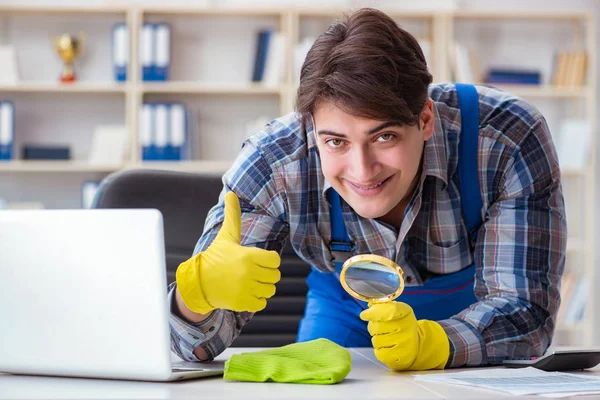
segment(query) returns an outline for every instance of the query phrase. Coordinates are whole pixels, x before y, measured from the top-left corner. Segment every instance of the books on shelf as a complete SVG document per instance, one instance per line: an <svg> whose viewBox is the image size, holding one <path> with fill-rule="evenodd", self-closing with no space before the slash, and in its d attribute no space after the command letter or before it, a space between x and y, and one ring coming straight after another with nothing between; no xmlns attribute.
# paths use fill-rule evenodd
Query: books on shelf
<svg viewBox="0 0 600 400"><path fill-rule="evenodd" d="M586 52L578 51L564 51L556 53L552 77L551 81L553 85L560 86L580 86L585 85L588 66L588 56Z"/></svg>
<svg viewBox="0 0 600 400"><path fill-rule="evenodd" d="M71 150L70 146L57 144L53 145L41 144L24 144L22 150L22 160L50 160L54 161L61 160L71 160Z"/></svg>
<svg viewBox="0 0 600 400"><path fill-rule="evenodd" d="M184 105L180 103L143 103L140 115L140 142L142 153L142 160L147 161L164 160L177 161L191 159L191 140L189 132L188 113Z"/></svg>
<svg viewBox="0 0 600 400"><path fill-rule="evenodd" d="M276 86L280 84L284 76L285 42L285 37L279 32L271 30L262 30L257 33L256 47L254 59L254 63L252 77L252 82L260 82L267 86Z"/></svg>
<svg viewBox="0 0 600 400"><path fill-rule="evenodd" d="M488 70L484 79L484 83L489 84L527 85L539 85L542 83L541 72L537 70L529 70L518 68L499 68L495 67Z"/></svg>
<svg viewBox="0 0 600 400"><path fill-rule="evenodd" d="M0 160L10 160L14 158L15 119L15 109L12 101L0 101Z"/></svg>
<svg viewBox="0 0 600 400"><path fill-rule="evenodd" d="M171 28L169 24L165 23L144 23L141 28L139 50L139 59L142 69L142 81L165 81L169 80L169 76L171 59Z"/></svg>

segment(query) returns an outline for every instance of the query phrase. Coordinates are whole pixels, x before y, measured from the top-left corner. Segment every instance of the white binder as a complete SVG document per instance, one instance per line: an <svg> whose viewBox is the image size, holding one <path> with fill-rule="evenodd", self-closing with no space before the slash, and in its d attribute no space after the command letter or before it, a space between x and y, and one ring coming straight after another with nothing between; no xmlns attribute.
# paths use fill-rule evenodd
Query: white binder
<svg viewBox="0 0 600 400"><path fill-rule="evenodd" d="M166 154L169 134L169 125L168 104L157 104L154 106L155 120L155 131L154 144L156 152L156 159L161 160L168 159Z"/></svg>
<svg viewBox="0 0 600 400"><path fill-rule="evenodd" d="M170 27L167 23L154 24L155 48L155 66L153 76L153 80L162 81L168 80L170 61Z"/></svg>
<svg viewBox="0 0 600 400"><path fill-rule="evenodd" d="M139 50L140 63L142 67L142 80L145 81L153 80L153 71L155 62L154 45L155 42L153 24L146 23L141 27Z"/></svg>
<svg viewBox="0 0 600 400"><path fill-rule="evenodd" d="M129 61L129 33L128 26L124 23L118 23L113 29L113 61L115 80L121 82L127 80L127 69Z"/></svg>
<svg viewBox="0 0 600 400"><path fill-rule="evenodd" d="M171 148L171 159L176 160L181 160L187 158L187 152L185 148L187 135L186 128L186 114L184 104L174 103L170 107L170 127L169 144Z"/></svg>
<svg viewBox="0 0 600 400"><path fill-rule="evenodd" d="M143 104L142 109L140 115L140 144L142 148L142 160L153 160L155 157L153 149L152 150L153 136L154 136L153 131L154 126L153 121L153 104Z"/></svg>
<svg viewBox="0 0 600 400"><path fill-rule="evenodd" d="M0 160L9 160L13 158L14 128L14 107L12 102L6 101L0 103Z"/></svg>

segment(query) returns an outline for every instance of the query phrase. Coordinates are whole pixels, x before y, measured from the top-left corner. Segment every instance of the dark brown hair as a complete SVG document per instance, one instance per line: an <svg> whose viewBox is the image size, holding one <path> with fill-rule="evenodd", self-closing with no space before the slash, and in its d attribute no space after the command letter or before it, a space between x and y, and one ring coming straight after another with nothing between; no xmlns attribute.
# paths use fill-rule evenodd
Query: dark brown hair
<svg viewBox="0 0 600 400"><path fill-rule="evenodd" d="M398 26L394 20L381 11L369 8L363 8L345 16L340 20L332 24L326 32L318 37L308 53L301 70L300 81L296 101L296 110L305 118L314 112L321 102L332 101L342 110L358 117L388 121L396 121L402 124L413 125L417 123L421 111L428 97L428 87L432 80L422 50L414 37Z"/></svg>

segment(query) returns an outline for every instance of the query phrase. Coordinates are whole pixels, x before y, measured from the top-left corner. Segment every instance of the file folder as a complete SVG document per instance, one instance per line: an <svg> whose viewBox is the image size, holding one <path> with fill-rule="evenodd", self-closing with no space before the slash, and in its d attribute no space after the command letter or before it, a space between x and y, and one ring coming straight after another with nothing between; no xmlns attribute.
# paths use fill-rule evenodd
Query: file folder
<svg viewBox="0 0 600 400"><path fill-rule="evenodd" d="M165 23L154 24L154 40L155 38L154 47L155 61L152 79L156 81L167 81L169 77L170 62L171 58L170 37L170 25Z"/></svg>
<svg viewBox="0 0 600 400"><path fill-rule="evenodd" d="M0 104L0 160L10 160L13 158L14 136L15 131L14 128L15 125L14 120L14 104L10 101L2 101Z"/></svg>
<svg viewBox="0 0 600 400"><path fill-rule="evenodd" d="M169 108L168 104L160 103L154 105L155 131L153 146L157 156L153 159L160 160L166 160L167 158L166 148L168 143L169 131Z"/></svg>
<svg viewBox="0 0 600 400"><path fill-rule="evenodd" d="M186 111L184 105L179 103L173 103L170 107L170 121L169 138L168 151L169 159L174 160L183 160L189 158L189 154L187 146L187 132Z"/></svg>
<svg viewBox="0 0 600 400"><path fill-rule="evenodd" d="M154 159L153 143L154 129L154 121L153 104L143 104L142 109L140 115L140 143L142 150L142 160L145 161Z"/></svg>
<svg viewBox="0 0 600 400"><path fill-rule="evenodd" d="M129 62L129 31L127 25L124 23L117 23L113 29L113 63L115 80L119 82L123 82L127 80L127 69Z"/></svg>
<svg viewBox="0 0 600 400"><path fill-rule="evenodd" d="M141 29L140 38L139 51L140 63L142 67L142 81L149 81L153 80L153 72L155 61L154 44L155 42L153 25L149 23L144 23Z"/></svg>

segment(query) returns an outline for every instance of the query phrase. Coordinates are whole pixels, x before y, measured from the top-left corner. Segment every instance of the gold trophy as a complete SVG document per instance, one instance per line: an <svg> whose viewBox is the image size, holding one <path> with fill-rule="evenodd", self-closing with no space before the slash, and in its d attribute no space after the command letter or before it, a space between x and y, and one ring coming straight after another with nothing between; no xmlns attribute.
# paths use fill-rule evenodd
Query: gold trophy
<svg viewBox="0 0 600 400"><path fill-rule="evenodd" d="M76 36L69 34L63 34L54 38L54 44L58 53L64 64L63 70L60 77L61 82L76 82L76 75L73 66L74 62L81 53L85 38L82 32L78 36Z"/></svg>

